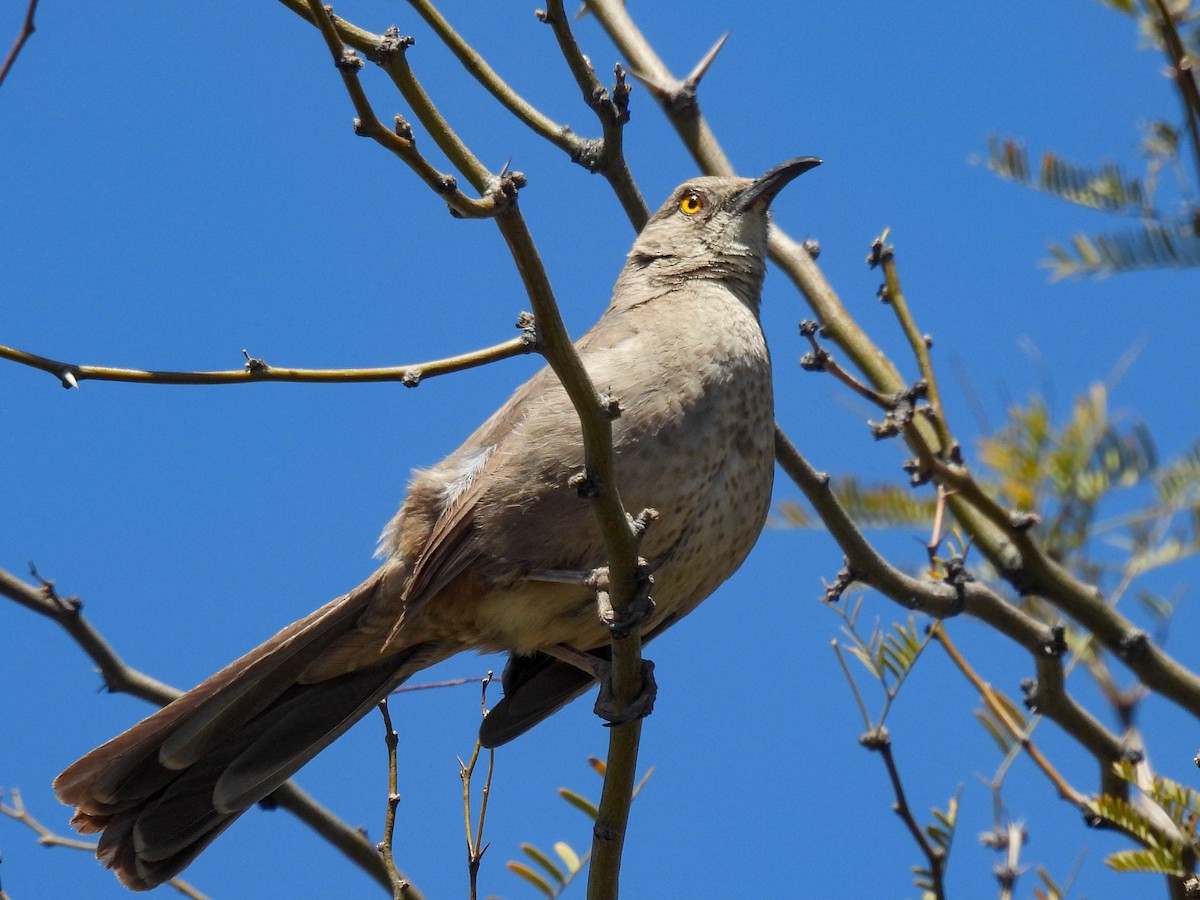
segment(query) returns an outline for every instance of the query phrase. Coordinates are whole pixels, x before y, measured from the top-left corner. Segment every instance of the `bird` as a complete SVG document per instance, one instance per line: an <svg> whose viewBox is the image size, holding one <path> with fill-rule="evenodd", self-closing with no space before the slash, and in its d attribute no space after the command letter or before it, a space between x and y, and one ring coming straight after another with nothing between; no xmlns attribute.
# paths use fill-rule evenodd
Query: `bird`
<svg viewBox="0 0 1200 900"><path fill-rule="evenodd" d="M544 366L442 463L414 472L405 500L379 540L383 563L362 584L297 621L164 707L67 767L53 782L59 800L76 808L71 824L82 834L100 833L96 856L131 891L148 890L177 875L243 812L267 796L414 673L463 651L508 652L501 699L482 721L479 740L490 748L513 740L602 679L611 633L598 615L595 587L587 576L605 565L604 541L590 504L581 499L575 475L585 466L580 421L560 381ZM768 514L774 471L774 414L771 362L759 315L766 264L770 204L787 183L821 163L816 157L796 157L755 178L704 176L685 181L649 219L635 240L602 316L574 345L594 385L614 401L612 428L615 480L626 508L657 511L639 549L654 580L646 613L637 626L648 641L693 610L740 566L757 540Z"/></svg>

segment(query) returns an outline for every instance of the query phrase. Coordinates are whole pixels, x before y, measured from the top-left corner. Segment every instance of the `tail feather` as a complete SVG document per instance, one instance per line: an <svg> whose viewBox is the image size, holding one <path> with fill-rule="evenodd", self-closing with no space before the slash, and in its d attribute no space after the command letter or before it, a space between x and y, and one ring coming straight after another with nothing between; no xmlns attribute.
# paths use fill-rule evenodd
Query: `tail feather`
<svg viewBox="0 0 1200 900"><path fill-rule="evenodd" d="M356 593L330 604L305 620L306 627L280 641L269 654L261 657L243 670L233 684L199 704L160 746L159 756L160 763L170 769L183 769L191 766L242 724L264 710L292 685L318 654L353 626L365 603L365 595Z"/></svg>
<svg viewBox="0 0 1200 900"><path fill-rule="evenodd" d="M102 832L96 855L131 890L147 890L176 875L251 805L270 794L411 674L450 654L438 643L405 648L368 667L322 681L297 683L302 674L329 646L355 626L380 581L378 574L357 590L306 617L139 724L78 760L57 778L54 786L61 801L78 807L71 823L83 833Z"/></svg>
<svg viewBox="0 0 1200 900"><path fill-rule="evenodd" d="M413 667L413 651L405 651L401 666L394 657L383 664L323 682L300 685L258 719L241 752L225 767L213 789L212 800L218 809L232 811L246 808L281 785L291 774L310 760L367 713L415 670L423 667L424 658ZM291 753L281 754L280 746L292 747Z"/></svg>
<svg viewBox="0 0 1200 900"><path fill-rule="evenodd" d="M310 643L331 626L330 613L339 613L345 629L352 626L366 598L360 589L330 603L290 626L259 647L241 657L174 701L75 762L55 778L54 789L61 802L78 807L80 813L100 817L125 807L153 790L159 768L179 768L159 761L159 752L166 741L196 713L212 702L219 710L226 695L236 700L242 693L242 678L258 669L259 678L247 678L256 683L274 668L273 650L283 644ZM263 702L270 703L282 689L273 696L266 694ZM140 778L151 777L143 787L139 785Z"/></svg>

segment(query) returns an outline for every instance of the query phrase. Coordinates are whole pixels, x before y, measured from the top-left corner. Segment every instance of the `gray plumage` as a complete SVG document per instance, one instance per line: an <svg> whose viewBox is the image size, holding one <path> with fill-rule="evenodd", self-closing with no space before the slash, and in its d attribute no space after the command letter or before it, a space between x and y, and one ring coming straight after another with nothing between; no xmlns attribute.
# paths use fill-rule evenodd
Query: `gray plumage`
<svg viewBox="0 0 1200 900"><path fill-rule="evenodd" d="M484 720L480 737L488 747L513 739L593 685L595 675L550 655L558 645L604 658L610 640L583 576L606 560L592 509L567 482L583 465L579 420L560 383L544 368L443 462L414 476L407 499L383 534L381 567L363 584L292 625L170 704L70 766L54 782L60 800L78 808L71 823L82 833L102 832L97 855L132 890L146 890L175 875L247 808L267 795L413 673L463 650L506 651L505 696ZM767 515L773 476L773 409L770 359L758 318L765 264L768 206L780 188L819 161L800 157L758 178L698 177L679 187L638 236L601 319L575 344L593 382L621 404L613 429L617 480L626 508L659 511L640 550L654 568L654 612L642 629L648 640L689 612L737 569L755 542Z"/></svg>

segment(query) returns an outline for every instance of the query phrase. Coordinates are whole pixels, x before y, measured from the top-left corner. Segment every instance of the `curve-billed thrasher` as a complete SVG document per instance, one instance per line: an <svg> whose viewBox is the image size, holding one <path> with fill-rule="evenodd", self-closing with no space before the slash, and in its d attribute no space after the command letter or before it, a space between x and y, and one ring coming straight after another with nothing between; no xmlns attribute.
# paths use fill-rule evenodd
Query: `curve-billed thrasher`
<svg viewBox="0 0 1200 900"><path fill-rule="evenodd" d="M516 737L594 684L610 642L585 575L605 562L605 548L591 508L567 482L584 465L579 420L556 376L544 367L445 461L415 475L405 502L382 536L384 563L365 583L290 626L164 708L71 765L54 782L59 799L78 808L71 823L82 833L102 832L96 855L132 890L148 889L175 875L247 808L270 793L413 673L463 650L509 651L504 698L484 720L480 738L490 747ZM620 402L613 433L617 481L628 509L655 508L659 515L640 549L654 573L654 609L641 627L648 640L685 615L735 571L756 541L767 514L773 477L773 409L770 361L759 321L770 203L782 186L820 161L797 157L756 179L703 176L679 187L636 239L604 315L575 345L594 383Z"/></svg>

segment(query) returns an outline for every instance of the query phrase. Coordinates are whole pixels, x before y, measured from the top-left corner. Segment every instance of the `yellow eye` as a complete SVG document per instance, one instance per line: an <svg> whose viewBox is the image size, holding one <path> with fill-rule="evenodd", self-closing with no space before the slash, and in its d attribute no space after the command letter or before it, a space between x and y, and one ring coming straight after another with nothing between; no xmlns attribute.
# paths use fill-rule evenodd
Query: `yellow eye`
<svg viewBox="0 0 1200 900"><path fill-rule="evenodd" d="M705 200L698 192L690 192L681 199L679 206L680 211L689 216L697 215L705 206Z"/></svg>

